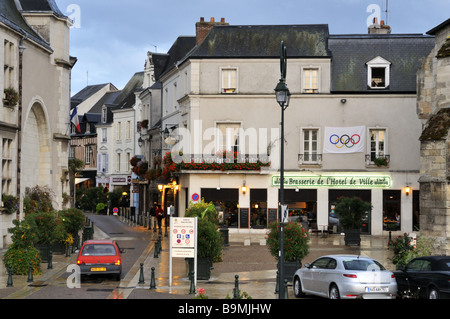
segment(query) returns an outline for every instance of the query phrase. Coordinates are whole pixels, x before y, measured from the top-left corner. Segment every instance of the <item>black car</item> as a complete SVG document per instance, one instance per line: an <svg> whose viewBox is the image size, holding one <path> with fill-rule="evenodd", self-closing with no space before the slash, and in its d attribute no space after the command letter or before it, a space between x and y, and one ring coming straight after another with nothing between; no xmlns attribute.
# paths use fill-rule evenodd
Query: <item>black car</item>
<svg viewBox="0 0 450 319"><path fill-rule="evenodd" d="M450 256L428 256L424 257L419 257L412 260L403 268L398 271L394 272L398 288L398 296L404 298L415 298L438 299L446 299L450 297Z"/></svg>

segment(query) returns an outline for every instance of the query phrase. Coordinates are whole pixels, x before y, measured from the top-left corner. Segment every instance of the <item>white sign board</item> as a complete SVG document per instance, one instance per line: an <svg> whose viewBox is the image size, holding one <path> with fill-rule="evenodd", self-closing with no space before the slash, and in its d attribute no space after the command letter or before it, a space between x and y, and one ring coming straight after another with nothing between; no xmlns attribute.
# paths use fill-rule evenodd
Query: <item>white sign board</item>
<svg viewBox="0 0 450 319"><path fill-rule="evenodd" d="M169 266L170 270L170 281L169 285L171 286L172 280L172 257L185 258L194 258L194 272L195 282L196 284L197 273L197 217L193 218L181 217L170 217L170 262Z"/></svg>

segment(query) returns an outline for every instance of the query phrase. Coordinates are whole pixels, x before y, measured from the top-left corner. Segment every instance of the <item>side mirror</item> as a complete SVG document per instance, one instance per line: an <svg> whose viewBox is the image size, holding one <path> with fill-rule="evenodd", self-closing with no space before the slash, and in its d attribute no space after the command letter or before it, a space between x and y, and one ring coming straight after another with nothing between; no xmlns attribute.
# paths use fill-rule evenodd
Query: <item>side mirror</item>
<svg viewBox="0 0 450 319"><path fill-rule="evenodd" d="M310 268L310 264L308 263L307 263L303 266L306 266L304 267L309 269Z"/></svg>

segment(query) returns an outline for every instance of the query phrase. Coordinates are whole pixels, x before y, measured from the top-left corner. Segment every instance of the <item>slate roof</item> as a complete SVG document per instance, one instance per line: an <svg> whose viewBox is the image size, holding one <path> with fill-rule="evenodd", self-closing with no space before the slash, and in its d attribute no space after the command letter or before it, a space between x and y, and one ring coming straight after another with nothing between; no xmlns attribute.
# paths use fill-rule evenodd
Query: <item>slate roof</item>
<svg viewBox="0 0 450 319"><path fill-rule="evenodd" d="M81 103L96 93L107 85L111 85L110 86L111 89L115 89L117 90L113 84L109 83L104 83L106 84L89 85L87 86L71 97L71 109L77 105Z"/></svg>
<svg viewBox="0 0 450 319"><path fill-rule="evenodd" d="M322 24L318 25L264 25L232 26L214 26L210 32L204 40L190 56L190 58L280 58L280 42L283 40L286 44L288 58L292 58L313 57L317 58L324 57L330 57L330 53L328 49L327 40L329 34L328 25Z"/></svg>
<svg viewBox="0 0 450 319"><path fill-rule="evenodd" d="M152 57L154 68L155 80L158 81L161 76L167 71L174 67L178 62L182 61L189 52L195 47L196 43L196 36L181 36L177 38L177 39L167 53L168 54L156 53L152 53Z"/></svg>
<svg viewBox="0 0 450 319"><path fill-rule="evenodd" d="M4 24L19 33L50 51L53 51L48 43L28 24L18 9L14 0L0 0L0 22Z"/></svg>
<svg viewBox="0 0 450 319"><path fill-rule="evenodd" d="M56 16L65 18L66 17L59 9L55 1L56 0L20 0L20 2L22 6L23 11L38 12L53 12Z"/></svg>
<svg viewBox="0 0 450 319"><path fill-rule="evenodd" d="M332 69L331 73L332 81L332 92L370 92L375 93L412 92L416 92L416 74L423 62L430 53L434 46L434 38L429 36L418 34L392 34L388 35L331 35L329 39L329 48L332 53ZM366 63L378 56L380 56L391 63L390 86L387 90L372 90L367 87L367 67Z"/></svg>

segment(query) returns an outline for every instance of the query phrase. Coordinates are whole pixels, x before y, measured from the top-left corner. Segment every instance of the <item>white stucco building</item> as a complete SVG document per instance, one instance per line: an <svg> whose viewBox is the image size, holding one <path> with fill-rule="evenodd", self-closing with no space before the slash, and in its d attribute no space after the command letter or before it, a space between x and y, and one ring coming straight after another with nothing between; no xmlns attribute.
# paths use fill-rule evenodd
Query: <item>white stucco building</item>
<svg viewBox="0 0 450 319"><path fill-rule="evenodd" d="M329 35L328 25L234 26L221 22L205 22L203 18L197 25L197 41L188 54L169 65L159 78L162 84L162 128L178 128L171 133L179 142L173 146L166 146L174 156L181 154L185 162L207 164L218 151L236 151L249 161L270 159L270 168L251 170L236 166L222 170L200 165L185 165L173 178L177 184L175 200L178 215L182 216L189 202L199 198L214 202L232 228L231 233L258 233L277 217L279 182L279 127L281 111L275 99L274 89L280 77L280 41L284 41L287 47L287 82L291 95L290 105L285 112L285 199L292 219L308 219L311 228L327 227L339 232L339 226L334 214L334 206L340 196L357 196L373 204L373 210L367 217L362 232L378 236L391 231L410 232L417 225L420 160L420 144L421 124L416 115L416 72L433 47L433 37L419 34L374 34L350 35Z"/></svg>

